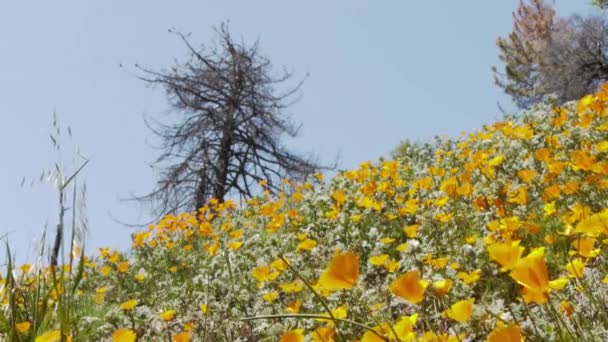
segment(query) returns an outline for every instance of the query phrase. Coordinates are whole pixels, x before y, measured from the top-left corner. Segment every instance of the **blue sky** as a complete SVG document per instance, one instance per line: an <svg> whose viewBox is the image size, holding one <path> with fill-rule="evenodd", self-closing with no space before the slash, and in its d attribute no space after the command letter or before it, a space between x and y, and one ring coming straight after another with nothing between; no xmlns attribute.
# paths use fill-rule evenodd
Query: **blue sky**
<svg viewBox="0 0 608 342"><path fill-rule="evenodd" d="M21 178L36 179L57 160L49 138L53 111L57 112L60 122L72 127L73 143L64 143L94 158L83 173L88 188L87 211L90 228L87 243L92 249L107 245L123 249L129 247L131 230L116 223L112 217L131 222L144 222L148 214L136 205L121 203L120 198L149 191L154 185L155 175L148 165L159 153L150 146L152 136L143 123L144 114L159 118L169 109L161 89L151 89L128 73L135 63L157 69L170 66L186 54L185 46L167 30L171 28L192 33L192 43L206 43L212 36L212 26L229 19L232 33L249 42L259 37L262 50L277 67L286 67L298 77L310 74L301 91L301 99L289 112L295 121L303 124L301 137L287 143L299 152L315 152L323 161L331 161L339 155L341 168L353 168L361 162L385 155L403 139L426 141L439 134L454 136L500 118L497 102L512 110L513 104L493 84L491 65L498 65L495 39L511 30L511 12L516 8L517 0L423 1L251 1L114 1L74 1L11 1L0 4L0 116L0 154L4 160L0 180L0 232L6 233L21 262L31 260L36 248L31 242L41 235L45 223L54 228L57 214L57 196L48 182L20 188ZM558 14L567 15L573 13L587 14L595 10L585 1L557 1ZM63 155L64 164L71 168L71 152L68 148Z"/></svg>

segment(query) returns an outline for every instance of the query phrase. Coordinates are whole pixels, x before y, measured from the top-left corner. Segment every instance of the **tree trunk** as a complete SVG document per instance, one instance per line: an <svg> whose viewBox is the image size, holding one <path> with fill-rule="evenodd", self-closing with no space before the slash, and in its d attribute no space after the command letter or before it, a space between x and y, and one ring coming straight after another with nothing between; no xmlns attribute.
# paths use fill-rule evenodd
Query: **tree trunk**
<svg viewBox="0 0 608 342"><path fill-rule="evenodd" d="M214 196L220 203L224 202L227 189L228 168L232 155L231 149L233 141L232 136L233 132L234 110L235 106L228 111L227 117L220 144L220 148L217 162L219 171L217 177L214 189Z"/></svg>

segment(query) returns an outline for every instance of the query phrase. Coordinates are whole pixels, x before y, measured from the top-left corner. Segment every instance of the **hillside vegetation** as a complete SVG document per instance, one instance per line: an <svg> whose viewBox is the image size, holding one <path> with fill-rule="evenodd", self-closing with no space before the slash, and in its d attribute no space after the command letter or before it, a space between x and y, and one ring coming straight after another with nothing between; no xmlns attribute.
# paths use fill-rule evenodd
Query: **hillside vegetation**
<svg viewBox="0 0 608 342"><path fill-rule="evenodd" d="M76 247L72 265L56 269L35 265L7 266L2 291L0 334L3 340L24 341L306 341L522 341L608 341L608 209L608 86L563 108L540 105L518 117L510 117L455 140L440 138L433 144L409 146L403 159L361 163L359 169L341 172L328 182L320 175L311 183L297 184L285 180L280 196L262 195L238 207L234 202L210 202L197 212L169 215L147 229L133 234L133 248L125 254L106 247L88 258Z"/></svg>

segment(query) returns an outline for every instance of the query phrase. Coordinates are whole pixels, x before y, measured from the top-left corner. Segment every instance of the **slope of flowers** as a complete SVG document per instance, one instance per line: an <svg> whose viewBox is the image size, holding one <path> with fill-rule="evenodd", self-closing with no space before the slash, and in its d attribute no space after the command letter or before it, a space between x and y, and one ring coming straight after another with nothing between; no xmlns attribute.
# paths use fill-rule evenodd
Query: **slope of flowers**
<svg viewBox="0 0 608 342"><path fill-rule="evenodd" d="M133 250L125 254L103 248L97 257L83 258L61 272L28 265L10 271L4 282L0 337L20 341L54 341L61 337L78 341L213 341L431 341L608 340L608 267L606 262L608 235L608 86L597 93L560 108L542 105L519 117L511 117L456 140L438 139L436 144L411 147L404 159L363 164L356 170L342 172L326 183L320 175L313 183L299 184L285 183L281 196L254 198L239 209L231 202L212 202L197 212L168 216L147 230L133 234Z"/></svg>

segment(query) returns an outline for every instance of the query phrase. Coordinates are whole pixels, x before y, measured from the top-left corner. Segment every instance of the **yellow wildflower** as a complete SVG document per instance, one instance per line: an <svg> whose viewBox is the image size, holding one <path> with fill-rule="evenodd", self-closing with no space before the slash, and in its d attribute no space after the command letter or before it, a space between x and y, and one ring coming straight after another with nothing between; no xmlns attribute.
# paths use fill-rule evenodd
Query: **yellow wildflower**
<svg viewBox="0 0 608 342"><path fill-rule="evenodd" d="M130 311L134 309L138 304L138 300L134 299L121 303L119 307L124 310L126 311Z"/></svg>
<svg viewBox="0 0 608 342"><path fill-rule="evenodd" d="M564 313L564 315L569 316L574 312L574 310L572 306L568 301L562 300L560 303L560 312Z"/></svg>
<svg viewBox="0 0 608 342"><path fill-rule="evenodd" d="M312 334L312 336L313 342L335 342L334 336L336 331L332 328L334 327L327 326L329 327L320 327L314 330Z"/></svg>
<svg viewBox="0 0 608 342"><path fill-rule="evenodd" d="M112 335L112 342L134 342L137 340L137 336L135 332L129 329L125 328L120 328L116 330L115 330Z"/></svg>
<svg viewBox="0 0 608 342"><path fill-rule="evenodd" d="M453 283L452 280L448 279L441 279L443 280L434 281L432 284L432 288L437 295L441 296L445 295L449 292L451 288Z"/></svg>
<svg viewBox="0 0 608 342"><path fill-rule="evenodd" d="M160 316L163 320L168 322L169 321L173 320L175 316L175 310L169 309L171 310L167 310L161 313L160 312Z"/></svg>
<svg viewBox="0 0 608 342"><path fill-rule="evenodd" d="M479 279L481 274L481 270L478 270L480 269L469 272L462 272L462 271L457 273L456 276L464 282L465 284L469 285L476 282Z"/></svg>
<svg viewBox="0 0 608 342"><path fill-rule="evenodd" d="M549 280L548 273L544 257L544 248L536 248L525 257L521 259L513 268L510 275L514 280L525 288L529 299L539 304L545 303L547 299L545 294L549 291Z"/></svg>
<svg viewBox="0 0 608 342"><path fill-rule="evenodd" d="M495 261L502 266L501 271L504 272L511 270L517 263L520 259L524 251L524 247L519 246L519 241L513 241L510 243L495 243L488 246L488 252L491 260Z"/></svg>
<svg viewBox="0 0 608 342"><path fill-rule="evenodd" d="M60 330L53 330L45 333L36 337L35 342L60 342L61 340L61 334Z"/></svg>
<svg viewBox="0 0 608 342"><path fill-rule="evenodd" d="M298 313L302 304L302 302L298 300L295 300L295 301L288 303L285 309L289 313Z"/></svg>
<svg viewBox="0 0 608 342"><path fill-rule="evenodd" d="M126 261L122 262L117 265L117 270L122 273L124 273L128 272L129 268L129 263Z"/></svg>
<svg viewBox="0 0 608 342"><path fill-rule="evenodd" d="M300 281L296 280L296 281L288 283L281 284L280 286L284 293L295 293L299 292L303 290L304 284Z"/></svg>
<svg viewBox="0 0 608 342"><path fill-rule="evenodd" d="M469 298L471 299L461 300L455 303L445 312L448 317L461 323L463 323L469 320L471 316L475 299L473 298Z"/></svg>
<svg viewBox="0 0 608 342"><path fill-rule="evenodd" d="M385 237L380 239L380 242L384 244L390 244L396 240L394 238L386 237Z"/></svg>
<svg viewBox="0 0 608 342"><path fill-rule="evenodd" d="M298 244L297 249L299 251L308 251L312 250L317 244L317 241L316 241L312 239L307 239Z"/></svg>
<svg viewBox="0 0 608 342"><path fill-rule="evenodd" d="M229 249L236 251L236 250L240 249L240 248L243 244L243 242L241 241L233 241L228 244Z"/></svg>
<svg viewBox="0 0 608 342"><path fill-rule="evenodd" d="M580 258L575 258L577 259L572 260L565 265L564 267L567 272L568 272L568 276L571 278L577 278L582 277L583 273L583 271L586 265L584 261Z"/></svg>
<svg viewBox="0 0 608 342"><path fill-rule="evenodd" d="M348 313L348 309L346 305L342 305L332 310L331 311L332 316L336 319L344 319L347 317ZM315 320L322 322L326 321L329 324L333 326L334 322L331 320L331 316L326 312L321 315L329 318L327 319L322 319L320 318Z"/></svg>
<svg viewBox="0 0 608 342"><path fill-rule="evenodd" d="M105 265L100 268L101 275L102 274L103 276L107 276L111 273L111 269L112 270L110 266Z"/></svg>
<svg viewBox="0 0 608 342"><path fill-rule="evenodd" d="M340 189L336 189L332 194L332 198L336 201L337 206L340 207L346 200L346 196L344 190Z"/></svg>
<svg viewBox="0 0 608 342"><path fill-rule="evenodd" d="M279 342L304 342L304 329L296 329L285 333L280 337Z"/></svg>
<svg viewBox="0 0 608 342"><path fill-rule="evenodd" d="M497 326L494 330L488 337L487 342L519 342L524 341L521 332L521 328L516 324L512 323L506 326Z"/></svg>
<svg viewBox="0 0 608 342"><path fill-rule="evenodd" d="M383 255L379 255L370 257L369 262L370 263L373 265L377 266L381 266L389 259L389 255L387 254L381 254Z"/></svg>
<svg viewBox="0 0 608 342"><path fill-rule="evenodd" d="M270 281L274 280L279 276L279 272L273 270L268 266L258 266L260 267L255 267L252 272L252 276L259 282L261 283L266 281Z"/></svg>
<svg viewBox="0 0 608 342"><path fill-rule="evenodd" d="M28 321L24 321L22 322L17 322L15 326L17 331L22 334L27 334L31 328L31 323Z"/></svg>
<svg viewBox="0 0 608 342"><path fill-rule="evenodd" d="M330 290L345 289L350 289L356 284L359 276L359 257L355 254L351 252L346 252L344 253L338 252L334 257L319 279L319 284L323 287Z"/></svg>
<svg viewBox="0 0 608 342"><path fill-rule="evenodd" d="M186 331L176 334L173 338L173 342L190 342L191 340L191 334L188 332L184 332Z"/></svg>
<svg viewBox="0 0 608 342"><path fill-rule="evenodd" d="M428 284L424 281L420 279L420 272L416 270L405 273L397 278L390 286L391 292L400 297L414 304L417 304L423 301L424 297L425 290Z"/></svg>

